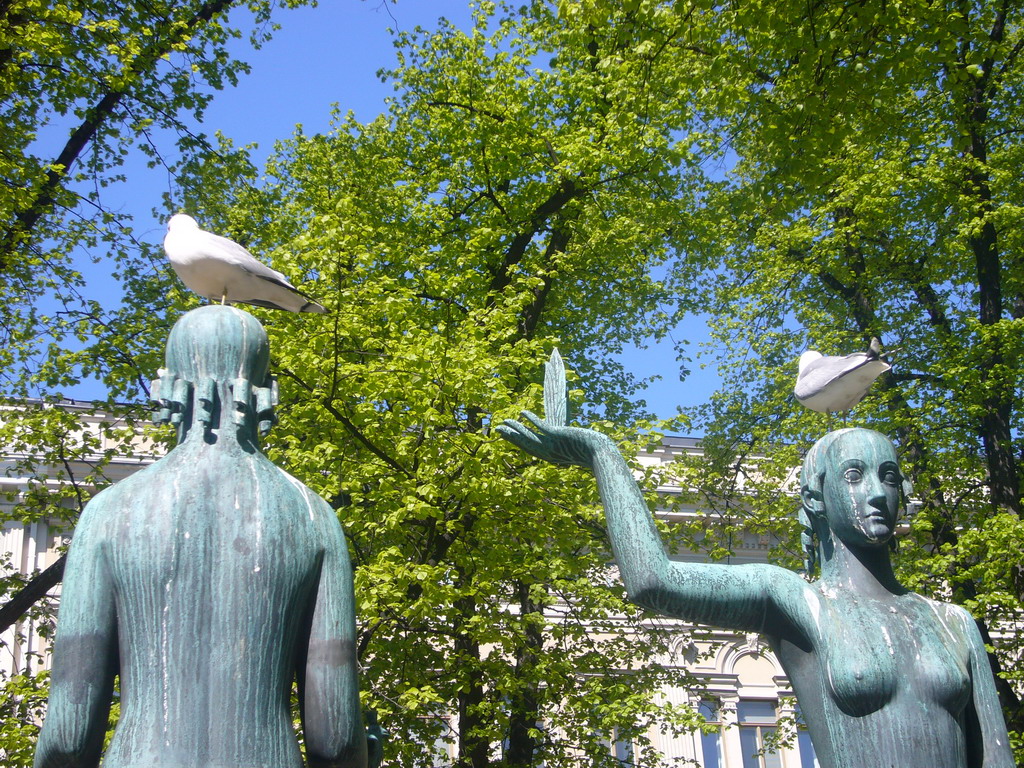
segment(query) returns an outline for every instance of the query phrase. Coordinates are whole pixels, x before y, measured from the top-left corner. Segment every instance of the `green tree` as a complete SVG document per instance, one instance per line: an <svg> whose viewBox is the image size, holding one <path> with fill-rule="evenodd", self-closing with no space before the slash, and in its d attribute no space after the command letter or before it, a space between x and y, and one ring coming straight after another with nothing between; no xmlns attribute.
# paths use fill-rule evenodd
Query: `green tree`
<svg viewBox="0 0 1024 768"><path fill-rule="evenodd" d="M132 151L143 153L150 165L174 166L197 156L214 157L211 145L196 128L214 92L235 83L248 66L234 57L229 45L251 26L250 41L257 48L269 38L273 8L302 6L306 0L204 0L144 2L8 0L0 4L0 180L0 383L7 394L21 395L70 381L51 367L47 376L36 375L50 340L59 345L79 343L91 323L100 323L124 266L123 259L137 248L130 216L108 205L111 185L124 181L123 168ZM102 293L94 287L104 281L91 274L90 291L80 266L89 257L114 274Z"/></svg>
<svg viewBox="0 0 1024 768"><path fill-rule="evenodd" d="M803 449L829 425L789 399L797 355L808 343L826 352L848 352L876 334L899 351L896 368L856 412L857 419L896 436L924 506L903 545L905 578L918 589L963 602L1000 638L995 660L1011 726L1020 730L1020 704L1013 692L1018 637L1003 620L1020 610L1019 389L1018 183L1015 179L1020 28L1007 4L746 3L569 0L508 11L483 2L473 31L414 32L397 38L396 95L389 114L366 126L340 115L333 133L285 140L261 175L228 142L220 145L217 166L196 158L180 166L181 202L210 228L247 243L329 305L325 319L256 311L269 329L282 390L281 421L266 449L336 505L354 548L363 627L360 647L369 699L391 731L398 764L429 764L423 746L442 738L458 746L458 766L606 763L613 731L638 738L640 764L657 764L640 735L649 723L693 724L689 714L657 708L653 693L673 672L646 663L665 651L666 637L625 603L611 573L590 479L526 463L490 434L494 421L540 405L540 364L556 344L574 369L574 403L596 403L582 417L646 427L631 378L613 360L620 345L660 335L685 311L712 311L726 385L700 415L708 456L698 467L683 467L724 525L674 531L680 541L724 555L735 526L780 535L794 565L799 561L785 484ZM54 355L45 376L84 370L102 376L117 396L139 400L141 371L153 371L171 320L194 301L167 275L152 278L144 255L121 261L131 301L86 329L98 336L83 352ZM709 182L703 173L717 164L731 171Z"/></svg>
<svg viewBox="0 0 1024 768"><path fill-rule="evenodd" d="M696 290L707 296L725 384L701 414L709 457L701 486L720 509L735 510L745 526L777 528L787 470L833 421L801 408L790 397L799 353L809 347L836 355L864 349L873 335L893 350L893 369L854 412L854 421L894 435L922 506L903 545L903 576L920 591L965 604L996 647L992 659L1011 731L1024 731L1019 658L1022 639L1015 622L1022 608L1021 440L1022 264L1020 179L1024 18L1015 4L998 1L880 3L823 1L725 4L633 2L633 23L656 42L685 17L689 28L676 54L681 61L703 60L708 86L677 94L704 117L708 138L719 143L726 172L703 195L703 213L717 230L704 250L680 254L682 270L707 269ZM601 0L562 6L596 26L620 12ZM736 461L758 454L755 464Z"/></svg>

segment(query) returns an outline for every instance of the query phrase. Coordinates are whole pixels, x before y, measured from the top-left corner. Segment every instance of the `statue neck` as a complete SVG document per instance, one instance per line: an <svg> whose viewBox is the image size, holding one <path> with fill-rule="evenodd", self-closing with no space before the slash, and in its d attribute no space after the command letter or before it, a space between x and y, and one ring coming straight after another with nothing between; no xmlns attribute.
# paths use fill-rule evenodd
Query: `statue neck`
<svg viewBox="0 0 1024 768"><path fill-rule="evenodd" d="M247 453L259 452L259 442L255 421L251 416L246 417L235 423L232 411L216 413L213 419L205 420L192 408L187 418L183 418L177 428L177 445L193 445L197 447L204 445L215 449L228 450L240 447Z"/></svg>
<svg viewBox="0 0 1024 768"><path fill-rule="evenodd" d="M885 545L866 547L851 547L833 537L821 547L821 581L829 586L843 588L866 594L903 594L908 591L900 584L893 571L889 548Z"/></svg>

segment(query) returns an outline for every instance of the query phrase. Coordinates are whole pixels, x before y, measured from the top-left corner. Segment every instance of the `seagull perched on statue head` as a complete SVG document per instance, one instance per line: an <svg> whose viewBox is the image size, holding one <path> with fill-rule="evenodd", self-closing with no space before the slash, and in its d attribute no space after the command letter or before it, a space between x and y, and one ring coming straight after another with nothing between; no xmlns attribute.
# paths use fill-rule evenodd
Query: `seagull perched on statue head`
<svg viewBox="0 0 1024 768"><path fill-rule="evenodd" d="M166 255L178 276L190 290L213 301L249 304L294 312L325 313L325 308L311 298L299 291L280 273L258 261L243 247L229 239L202 230L191 216L178 214L171 217L163 244Z"/></svg>
<svg viewBox="0 0 1024 768"><path fill-rule="evenodd" d="M797 379L794 392L797 401L813 411L832 412L848 411L861 400L877 377L892 367L883 357L880 340L872 337L867 351L844 356L824 356L816 351L805 351L799 359Z"/></svg>

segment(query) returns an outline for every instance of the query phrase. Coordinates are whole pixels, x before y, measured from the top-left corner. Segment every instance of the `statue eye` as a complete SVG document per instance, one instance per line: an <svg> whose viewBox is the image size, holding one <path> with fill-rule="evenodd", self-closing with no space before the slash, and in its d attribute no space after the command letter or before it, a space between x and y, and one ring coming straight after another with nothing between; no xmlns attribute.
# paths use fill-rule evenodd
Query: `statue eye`
<svg viewBox="0 0 1024 768"><path fill-rule="evenodd" d="M890 470L883 473L882 479L883 483L890 485L899 485L900 481L898 473L894 471Z"/></svg>
<svg viewBox="0 0 1024 768"><path fill-rule="evenodd" d="M852 484L860 482L863 477L863 472L858 468L849 468L844 473L844 477L847 482Z"/></svg>

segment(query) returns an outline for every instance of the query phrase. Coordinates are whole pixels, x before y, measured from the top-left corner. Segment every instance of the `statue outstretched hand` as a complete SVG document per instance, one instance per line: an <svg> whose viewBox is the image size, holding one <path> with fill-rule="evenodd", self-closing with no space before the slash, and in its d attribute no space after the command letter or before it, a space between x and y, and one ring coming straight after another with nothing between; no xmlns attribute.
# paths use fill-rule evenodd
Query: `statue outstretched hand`
<svg viewBox="0 0 1024 768"><path fill-rule="evenodd" d="M564 365L558 351L554 350L545 367L544 397L546 418L542 419L527 410L522 414L532 427L515 420L506 420L495 429L505 439L532 455L557 465L575 465L593 469L594 458L602 445L616 449L608 437L589 429L565 426L568 410L566 394Z"/></svg>

